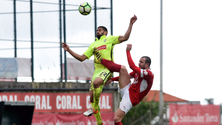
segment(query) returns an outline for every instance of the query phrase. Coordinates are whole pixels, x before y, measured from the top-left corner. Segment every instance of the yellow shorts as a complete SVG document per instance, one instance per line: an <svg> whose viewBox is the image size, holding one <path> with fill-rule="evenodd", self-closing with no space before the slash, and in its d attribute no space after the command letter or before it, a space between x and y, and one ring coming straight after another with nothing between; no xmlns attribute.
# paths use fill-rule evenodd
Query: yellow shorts
<svg viewBox="0 0 222 125"><path fill-rule="evenodd" d="M94 90L93 82L95 79L95 78L99 77L103 79L103 84L101 85L100 86L101 91L103 88L103 86L107 80L111 78L113 75L113 73L107 69L96 69L93 74L92 80L90 81L92 81L91 84L90 91L93 90Z"/></svg>

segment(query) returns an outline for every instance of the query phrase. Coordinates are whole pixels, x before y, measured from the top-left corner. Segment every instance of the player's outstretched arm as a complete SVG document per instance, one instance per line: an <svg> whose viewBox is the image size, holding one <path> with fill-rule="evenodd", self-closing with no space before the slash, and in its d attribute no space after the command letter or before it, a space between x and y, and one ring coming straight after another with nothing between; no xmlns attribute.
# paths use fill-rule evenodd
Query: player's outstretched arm
<svg viewBox="0 0 222 125"><path fill-rule="evenodd" d="M63 49L70 53L73 57L82 62L83 61L88 58L86 57L88 56L83 55L85 54L81 55L80 55L72 51L67 44L62 42L62 45L61 45Z"/></svg>
<svg viewBox="0 0 222 125"><path fill-rule="evenodd" d="M130 52L132 48L132 45L131 44L127 44L127 46L126 50L128 63L131 69L135 72L140 73L140 68L136 66L132 59Z"/></svg>
<svg viewBox="0 0 222 125"><path fill-rule="evenodd" d="M119 39L118 39L120 43L125 41L128 40L131 33L132 27L135 22L136 22L137 18L137 16L135 15L130 19L130 23L128 29L124 35L125 36L119 36Z"/></svg>

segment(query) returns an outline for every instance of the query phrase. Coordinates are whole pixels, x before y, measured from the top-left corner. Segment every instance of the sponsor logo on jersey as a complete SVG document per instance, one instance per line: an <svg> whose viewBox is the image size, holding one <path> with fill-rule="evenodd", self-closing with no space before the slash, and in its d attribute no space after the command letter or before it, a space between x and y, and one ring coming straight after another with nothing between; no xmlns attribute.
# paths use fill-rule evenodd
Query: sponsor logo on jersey
<svg viewBox="0 0 222 125"><path fill-rule="evenodd" d="M104 45L97 47L97 49L98 51L104 49L106 49L106 45Z"/></svg>

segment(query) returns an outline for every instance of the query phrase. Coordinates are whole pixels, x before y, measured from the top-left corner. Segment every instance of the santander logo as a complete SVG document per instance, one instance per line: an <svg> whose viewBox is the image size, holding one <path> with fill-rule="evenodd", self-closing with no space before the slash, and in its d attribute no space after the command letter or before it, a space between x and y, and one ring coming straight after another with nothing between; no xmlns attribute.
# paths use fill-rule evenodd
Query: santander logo
<svg viewBox="0 0 222 125"><path fill-rule="evenodd" d="M178 117L178 113L175 111L174 115L171 118L172 122L175 123L215 123L219 122L219 118L215 115L210 115L209 113L201 114L197 112L195 115L186 115L180 114Z"/></svg>
<svg viewBox="0 0 222 125"><path fill-rule="evenodd" d="M177 123L179 119L178 114L177 116L177 112L175 112L173 117L170 119L175 123Z"/></svg>

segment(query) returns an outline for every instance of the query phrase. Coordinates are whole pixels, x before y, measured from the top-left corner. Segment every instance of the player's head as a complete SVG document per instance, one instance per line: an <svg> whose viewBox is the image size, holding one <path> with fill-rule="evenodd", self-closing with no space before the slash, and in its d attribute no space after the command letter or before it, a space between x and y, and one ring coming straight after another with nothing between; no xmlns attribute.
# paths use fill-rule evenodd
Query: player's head
<svg viewBox="0 0 222 125"><path fill-rule="evenodd" d="M142 56L140 59L139 64L139 68L144 69L148 69L149 68L151 64L151 60L150 57L146 56Z"/></svg>
<svg viewBox="0 0 222 125"><path fill-rule="evenodd" d="M107 28L103 26L99 26L97 29L97 37L99 40L102 35L107 35L108 33L108 32Z"/></svg>

